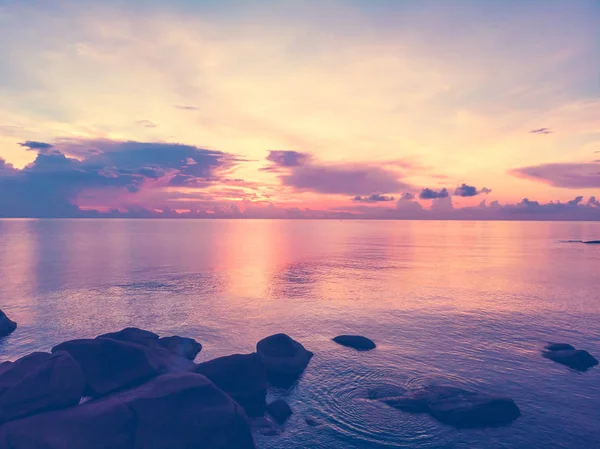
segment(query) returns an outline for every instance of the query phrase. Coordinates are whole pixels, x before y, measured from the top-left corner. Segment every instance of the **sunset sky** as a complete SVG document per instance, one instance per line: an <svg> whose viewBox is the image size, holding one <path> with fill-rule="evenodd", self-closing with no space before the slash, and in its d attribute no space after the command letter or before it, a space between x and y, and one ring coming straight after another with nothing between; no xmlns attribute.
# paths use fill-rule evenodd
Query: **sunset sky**
<svg viewBox="0 0 600 449"><path fill-rule="evenodd" d="M316 217L415 218L479 218L600 219L600 2L593 0L296 0L47 1L39 0L0 0L0 217L95 216L94 210L115 216Z"/></svg>

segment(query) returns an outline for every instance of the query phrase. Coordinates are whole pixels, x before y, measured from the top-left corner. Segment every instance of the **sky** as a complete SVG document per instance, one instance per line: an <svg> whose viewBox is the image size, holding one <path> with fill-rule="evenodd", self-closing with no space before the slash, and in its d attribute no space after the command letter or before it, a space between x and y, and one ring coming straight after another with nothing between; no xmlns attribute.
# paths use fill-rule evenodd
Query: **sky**
<svg viewBox="0 0 600 449"><path fill-rule="evenodd" d="M600 2L593 0L257 0L89 1L0 0L0 217L176 217L481 219L600 220Z"/></svg>

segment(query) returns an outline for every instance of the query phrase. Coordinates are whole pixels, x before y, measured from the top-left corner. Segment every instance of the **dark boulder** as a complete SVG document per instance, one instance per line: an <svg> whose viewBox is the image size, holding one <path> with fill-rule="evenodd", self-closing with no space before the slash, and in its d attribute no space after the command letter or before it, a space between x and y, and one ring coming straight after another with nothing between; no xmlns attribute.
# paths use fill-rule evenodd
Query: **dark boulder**
<svg viewBox="0 0 600 449"><path fill-rule="evenodd" d="M21 358L14 362L7 361L0 365L0 397L9 389L13 387L31 373L36 371L40 366L50 358L53 354L42 352L35 352Z"/></svg>
<svg viewBox="0 0 600 449"><path fill-rule="evenodd" d="M107 338L119 341L134 343L149 347L154 347L159 339L158 335L149 331L132 327L128 327L116 332L106 333L95 338Z"/></svg>
<svg viewBox="0 0 600 449"><path fill-rule="evenodd" d="M17 323L9 319L6 315L1 309L0 311L0 337L2 337L8 335L14 331L17 327Z"/></svg>
<svg viewBox="0 0 600 449"><path fill-rule="evenodd" d="M179 336L162 337L158 341L159 346L173 353L193 361L197 355L202 349L202 345L193 339Z"/></svg>
<svg viewBox="0 0 600 449"><path fill-rule="evenodd" d="M542 355L546 358L567 366L578 371L586 371L594 366L598 365L598 360L585 350L567 349L563 349L561 350L551 350L543 351Z"/></svg>
<svg viewBox="0 0 600 449"><path fill-rule="evenodd" d="M277 399L267 405L266 410L267 412L277 423L282 424L292 415L292 411L290 407L287 402L282 399Z"/></svg>
<svg viewBox="0 0 600 449"><path fill-rule="evenodd" d="M267 372L272 383L277 383L285 384L301 375L312 358L313 353L305 349L303 345L293 339L285 334L276 334L265 338L257 343L257 352L264 362Z"/></svg>
<svg viewBox="0 0 600 449"><path fill-rule="evenodd" d="M253 416L263 415L266 403L267 375L263 360L255 353L250 354L236 354L215 359L199 364L194 368L194 372L204 375L239 403L245 410L248 415Z"/></svg>
<svg viewBox="0 0 600 449"><path fill-rule="evenodd" d="M582 243L587 244L600 244L600 240L593 240L589 241L585 241Z"/></svg>
<svg viewBox="0 0 600 449"><path fill-rule="evenodd" d="M162 366L154 357L152 352L143 346L125 341L114 340L109 338L100 338L96 339L88 339L74 340L62 343L52 348L52 352L66 351L78 362L85 374L87 384L86 395L93 396L101 396L116 390L136 385L156 376L162 372Z"/></svg>
<svg viewBox="0 0 600 449"><path fill-rule="evenodd" d="M12 377L11 371L18 371L23 376L0 396L0 423L43 411L70 407L78 404L85 388L85 379L82 369L74 359L66 352L60 351L47 357L36 356L35 360L39 362L25 373L22 368L24 364L14 363L9 371L3 373L0 377Z"/></svg>
<svg viewBox="0 0 600 449"><path fill-rule="evenodd" d="M362 336L352 335L341 335L334 338L333 337L333 341L341 345L353 348L360 351L366 351L371 350L376 348L376 344L371 340L367 338Z"/></svg>
<svg viewBox="0 0 600 449"><path fill-rule="evenodd" d="M247 419L241 407L205 377L194 373L179 373L160 376L137 388L64 410L46 413L7 423L0 428L0 449L180 449L188 448L219 449L254 449L254 444Z"/></svg>
<svg viewBox="0 0 600 449"><path fill-rule="evenodd" d="M520 410L512 399L508 398L481 394L453 387L436 387L432 386L416 391L411 391L402 396L386 399L383 402L397 409L413 413L427 413L442 423L448 424L458 428L470 428L499 426L509 424L520 416Z"/></svg>

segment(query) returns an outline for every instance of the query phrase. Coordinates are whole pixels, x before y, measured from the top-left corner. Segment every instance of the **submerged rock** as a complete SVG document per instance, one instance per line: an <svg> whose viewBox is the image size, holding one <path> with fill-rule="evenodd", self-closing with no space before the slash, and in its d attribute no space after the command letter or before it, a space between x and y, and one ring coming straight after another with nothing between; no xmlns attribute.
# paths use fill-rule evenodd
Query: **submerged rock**
<svg viewBox="0 0 600 449"><path fill-rule="evenodd" d="M265 366L262 360L255 352L251 354L236 354L219 358L199 364L194 368L194 372L204 375L240 404L249 416L258 416L264 413L266 403L267 381L267 374Z"/></svg>
<svg viewBox="0 0 600 449"><path fill-rule="evenodd" d="M9 319L6 315L1 309L0 312L0 337L6 336L13 332L17 327L17 323Z"/></svg>
<svg viewBox="0 0 600 449"><path fill-rule="evenodd" d="M0 449L72 449L76 448L97 449L161 449L174 448L233 449L251 449L255 447L246 417L241 407L205 377L194 373L179 373L160 376L135 389L68 409L41 414L8 423L0 427Z"/></svg>
<svg viewBox="0 0 600 449"><path fill-rule="evenodd" d="M599 364L599 361L588 352L584 350L577 350L571 345L567 344L553 343L555 344L550 344L545 347L546 350L542 352L543 357L547 358L556 362L567 366L578 371L585 371Z"/></svg>
<svg viewBox="0 0 600 449"><path fill-rule="evenodd" d="M371 350L376 348L376 344L371 340L365 337L356 335L341 335L334 338L333 337L333 341L341 345L353 348L360 351L366 351Z"/></svg>
<svg viewBox="0 0 600 449"><path fill-rule="evenodd" d="M284 424L287 420L293 413L290 407L287 402L282 399L277 399L267 405L266 410L269 415L277 422L280 424Z"/></svg>
<svg viewBox="0 0 600 449"><path fill-rule="evenodd" d="M397 409L413 413L427 413L442 423L448 424L458 428L468 428L497 426L509 424L520 416L520 411L513 399L476 393L458 388L437 386L415 391L410 391L402 396L386 399L383 402Z"/></svg>
<svg viewBox="0 0 600 449"><path fill-rule="evenodd" d="M404 388L396 385L390 384L385 384L370 389L368 392L368 398L372 400L378 400L397 397L404 395L408 391Z"/></svg>
<svg viewBox="0 0 600 449"><path fill-rule="evenodd" d="M195 340L190 338L175 336L159 338L158 345L171 352L189 360L194 360L198 353L200 353L202 349L202 345Z"/></svg>
<svg viewBox="0 0 600 449"><path fill-rule="evenodd" d="M314 354L304 348L304 346L285 334L276 334L265 338L257 343L257 352L263 361L270 379L272 383L280 384L285 384L300 376L307 366Z"/></svg>
<svg viewBox="0 0 600 449"><path fill-rule="evenodd" d="M0 398L0 423L44 411L70 407L78 404L85 388L85 379L82 369L74 359L66 352L60 351L54 354L35 353L12 364L9 369L0 374L0 382L3 386Z"/></svg>

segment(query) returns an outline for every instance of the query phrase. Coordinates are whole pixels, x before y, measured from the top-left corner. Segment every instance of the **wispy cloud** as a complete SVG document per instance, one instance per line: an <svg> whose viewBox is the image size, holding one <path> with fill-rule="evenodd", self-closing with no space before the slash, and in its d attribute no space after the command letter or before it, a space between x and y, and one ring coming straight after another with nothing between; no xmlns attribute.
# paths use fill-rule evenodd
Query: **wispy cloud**
<svg viewBox="0 0 600 449"><path fill-rule="evenodd" d="M568 163L551 163L514 169L509 172L515 176L552 185L558 187L573 189L595 188L600 187L600 162L596 161L592 162Z"/></svg>
<svg viewBox="0 0 600 449"><path fill-rule="evenodd" d="M540 128L538 129L534 129L530 131L529 132L529 133L534 134L550 134L554 132L547 128Z"/></svg>

